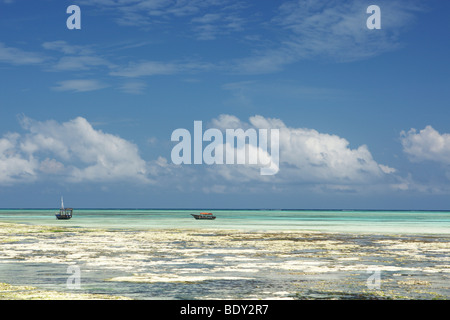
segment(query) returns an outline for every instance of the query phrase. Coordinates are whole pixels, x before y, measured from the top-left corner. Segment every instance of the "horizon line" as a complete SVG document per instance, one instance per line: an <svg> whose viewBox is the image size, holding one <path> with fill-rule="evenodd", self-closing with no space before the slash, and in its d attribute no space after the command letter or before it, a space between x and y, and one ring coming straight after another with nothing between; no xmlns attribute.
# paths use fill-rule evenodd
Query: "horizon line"
<svg viewBox="0 0 450 320"><path fill-rule="evenodd" d="M366 209L332 208L334 209L326 208L302 208L304 209L296 208L230 208L142 208L120 207L82 207L78 208L72 208L78 210L160 210L164 211L173 210L198 210L203 211L207 210L228 211L429 211L450 212L450 209ZM55 210L60 209L55 207L47 208L39 207L13 208L0 208L0 210Z"/></svg>

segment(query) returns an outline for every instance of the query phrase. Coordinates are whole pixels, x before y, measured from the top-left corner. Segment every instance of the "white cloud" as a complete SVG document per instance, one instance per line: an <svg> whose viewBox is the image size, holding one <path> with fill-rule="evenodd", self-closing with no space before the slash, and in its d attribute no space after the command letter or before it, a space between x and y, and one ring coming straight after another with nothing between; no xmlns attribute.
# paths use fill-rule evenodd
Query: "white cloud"
<svg viewBox="0 0 450 320"><path fill-rule="evenodd" d="M161 21L166 21L170 18L175 17L181 17L197 15L201 14L204 8L211 12L226 5L231 1L224 0L220 1L214 0L181 0L177 1L155 0L125 0L121 1L107 0L91 0L87 1L80 1L80 5L98 6L104 10L113 9L117 16L116 21L119 25L136 26L147 26Z"/></svg>
<svg viewBox="0 0 450 320"><path fill-rule="evenodd" d="M52 159L46 158L45 160L40 163L40 165L39 170L43 172L43 173L52 174L56 174L60 173L64 171L64 164L61 163L54 159Z"/></svg>
<svg viewBox="0 0 450 320"><path fill-rule="evenodd" d="M170 75L179 73L184 72L191 72L202 71L210 69L211 65L206 63L190 62L176 62L178 63L171 62L147 61L144 61L136 63L129 63L129 65L124 67L118 67L111 71L109 75L117 76L133 78L138 77L161 75Z"/></svg>
<svg viewBox="0 0 450 320"><path fill-rule="evenodd" d="M190 187L179 183L189 179L209 192L224 192L228 190L270 188L280 190L294 186L308 185L319 190L325 189L340 192L359 190L379 184L392 189L404 189L408 186L394 176L395 169L376 162L365 144L351 149L348 141L341 137L326 133L321 133L313 129L288 127L282 120L269 118L257 115L244 122L232 115L221 115L210 121L209 125L220 130L241 128L268 129L279 129L279 171L276 175L264 176L260 174L261 165L227 165L177 166L162 157L147 162L140 157L138 146L120 137L96 129L85 119L81 117L61 123L52 120L40 122L24 117L21 122L26 133L22 135L15 133L4 135L0 140L0 184L12 184L64 177L64 181L73 183L90 182L114 182L118 181L152 183L157 180L158 186L185 189ZM260 146L246 144L249 154L265 155L266 160L270 160L271 150L267 154L261 153ZM225 152L235 151L235 147L224 141L223 147Z"/></svg>
<svg viewBox="0 0 450 320"><path fill-rule="evenodd" d="M373 183L383 183L384 179L396 171L395 169L385 165L379 164L375 161L366 145L362 145L355 149L351 149L347 140L336 135L321 133L313 129L287 127L282 120L267 118L258 115L250 118L248 123L240 121L237 117L230 115L222 115L211 121L212 126L220 129L241 127L245 129L251 127L257 129L280 129L279 144L279 152L280 170L275 176L260 176L258 166L226 165L213 167L208 171L212 174L216 173L228 180L241 181L267 181L273 183L295 183L326 184L338 186L349 185L365 185Z"/></svg>
<svg viewBox="0 0 450 320"><path fill-rule="evenodd" d="M24 51L24 50L12 47L7 47L2 43L0 41L0 62L9 63L15 65L30 65L41 64L47 60L45 57L38 53Z"/></svg>
<svg viewBox="0 0 450 320"><path fill-rule="evenodd" d="M232 129L236 129L240 128L245 129L249 126L246 124L240 120L240 119L233 115L223 114L222 114L218 116L220 117L211 120L211 127L216 128L221 130Z"/></svg>
<svg viewBox="0 0 450 320"><path fill-rule="evenodd" d="M221 16L220 14L214 13L208 13L200 17L197 17L192 19L192 22L201 23L211 23L220 20Z"/></svg>
<svg viewBox="0 0 450 320"><path fill-rule="evenodd" d="M57 71L65 71L69 70L78 71L89 70L95 67L104 66L110 68L114 67L114 65L102 57L96 55L94 51L90 47L70 44L65 41L53 41L51 42L45 42L41 45L44 49L51 50L63 53L65 55L57 59L57 63L52 63L50 70Z"/></svg>
<svg viewBox="0 0 450 320"><path fill-rule="evenodd" d="M214 40L218 36L228 35L233 32L242 31L245 19L239 17L236 12L229 12L225 14L213 13L208 13L200 17L196 17L191 20L194 25L194 32L198 40Z"/></svg>
<svg viewBox="0 0 450 320"><path fill-rule="evenodd" d="M429 161L433 161L448 165L450 164L450 134L446 133L441 134L430 125L417 132L417 129L412 129L407 132L403 131L401 133L401 141L403 146L403 150L408 156L410 160L414 162Z"/></svg>
<svg viewBox="0 0 450 320"><path fill-rule="evenodd" d="M135 94L143 94L147 86L145 83L141 82L126 82L128 83L124 83L120 88L121 91L126 93Z"/></svg>
<svg viewBox="0 0 450 320"><path fill-rule="evenodd" d="M38 168L38 162L32 155L28 155L21 152L18 146L20 137L20 135L16 133L13 134L9 133L0 138L0 185L7 185L17 183L30 182L36 180L36 171Z"/></svg>
<svg viewBox="0 0 450 320"><path fill-rule="evenodd" d="M78 71L83 70L89 70L93 67L104 66L110 66L109 62L102 58L94 56L67 56L61 58L57 63L53 65L54 69L59 71L70 70Z"/></svg>
<svg viewBox="0 0 450 320"><path fill-rule="evenodd" d="M292 166L296 169L290 171L303 180L314 182L359 183L366 183L382 176L386 172L373 159L367 147L363 145L355 149L349 148L349 143L346 139L333 135L318 132L312 129L292 128L283 128L280 134L281 161Z"/></svg>
<svg viewBox="0 0 450 320"><path fill-rule="evenodd" d="M127 1L91 0L89 1L81 1L80 4L84 6L94 6L101 7L103 11L110 12L115 16L115 20L119 25L149 28L154 27L158 28L160 25L168 26L167 22L173 19L188 23L181 29L177 28L177 32L189 30L186 34L194 37L199 40L213 40L219 35L223 35L242 30L244 24L249 17L243 17L243 9L250 4L243 2L238 3L234 1L226 0L188 0L171 1L161 0L133 0Z"/></svg>
<svg viewBox="0 0 450 320"><path fill-rule="evenodd" d="M140 156L136 145L117 136L94 129L86 119L79 117L64 123L58 123L54 121L38 122L25 117L22 122L23 126L30 132L22 140L20 147L23 152L35 157L50 154L54 159L47 158L41 162L40 170L44 172L59 173L63 171L69 181L76 182L88 181L95 182L125 180L132 180L144 182L150 182L147 176L146 163Z"/></svg>
<svg viewBox="0 0 450 320"><path fill-rule="evenodd" d="M276 83L273 82L267 83L252 80L254 81L243 81L227 83L221 86L222 88L230 93L230 98L223 103L233 106L252 107L258 107L254 100L264 99L265 97L276 98L280 103L285 100L293 99L297 100L299 99L303 100L307 99L316 100L327 100L335 103L339 101L349 97L351 93L335 89L323 87L317 87L297 85L289 82L280 81Z"/></svg>
<svg viewBox="0 0 450 320"><path fill-rule="evenodd" d="M42 122L23 117L21 123L27 133L23 135L16 133L5 134L0 140L0 185L8 185L29 182L53 177L63 177L64 182L104 182L127 181L150 183L148 168L152 169L154 174L158 173L158 169L163 167L160 159L156 164L146 163L140 156L136 145L120 137L94 129L88 121L81 117L62 123L50 120Z"/></svg>
<svg viewBox="0 0 450 320"><path fill-rule="evenodd" d="M102 83L97 80L85 79L75 79L73 80L67 80L58 82L57 86L53 87L52 89L56 91L66 91L83 92L99 90L104 88L108 86Z"/></svg>
<svg viewBox="0 0 450 320"><path fill-rule="evenodd" d="M21 115L20 121L25 133L9 133L0 138L0 185L11 185L37 181L54 181L68 183L112 183L117 182L151 184L158 178L158 186L172 186L179 182L181 168L169 163L163 156L147 162L141 158L137 145L118 136L95 129L85 118L79 117L69 121L61 123L53 120L43 121L37 121ZM190 168L183 172L189 176Z"/></svg>
<svg viewBox="0 0 450 320"><path fill-rule="evenodd" d="M73 55L76 54L92 54L93 52L89 47L69 44L65 41L61 40L57 41L44 42L42 45L43 48L49 50L53 50L61 52L65 54Z"/></svg>
<svg viewBox="0 0 450 320"><path fill-rule="evenodd" d="M179 67L172 63L166 63L154 61L144 61L146 62L131 63L127 66L111 72L111 75L117 76L130 77L152 76L155 75L167 75L176 73L179 71Z"/></svg>

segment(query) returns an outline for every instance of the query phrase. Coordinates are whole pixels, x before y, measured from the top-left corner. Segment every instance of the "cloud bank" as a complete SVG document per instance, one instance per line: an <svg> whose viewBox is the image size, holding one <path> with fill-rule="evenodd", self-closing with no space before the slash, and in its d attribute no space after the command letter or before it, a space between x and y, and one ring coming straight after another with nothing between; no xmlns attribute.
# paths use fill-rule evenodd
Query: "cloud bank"
<svg viewBox="0 0 450 320"><path fill-rule="evenodd" d="M278 119L268 118L258 115L249 118L249 122L244 122L232 115L222 115L211 121L211 126L220 129L231 128L280 129L279 139L280 165L280 171L272 178L261 176L256 168L249 168L237 166L216 166L215 173L227 180L246 182L264 181L281 185L286 184L309 184L314 185L325 184L330 185L353 186L364 185L383 182L385 178L397 171L393 168L376 162L365 144L354 149L349 147L349 142L344 138L331 134L318 132L317 130L305 128L294 128L286 126L282 120Z"/></svg>
<svg viewBox="0 0 450 320"><path fill-rule="evenodd" d="M118 136L95 129L85 118L78 117L69 121L60 123L53 120L37 121L23 116L21 121L25 134L13 133L5 134L0 140L0 184L24 183L54 178L61 178L70 183L112 182L116 181L150 183L157 181L173 186L185 180L195 179L203 181L203 186L223 190L217 182L232 185L238 183L265 183L282 186L289 184L295 184L355 186L383 182L386 177L392 175L396 170L375 161L367 146L363 145L353 149L349 147L349 141L336 135L319 132L313 129L288 127L282 120L269 118L258 115L249 118L248 123L232 115L221 115L209 122L210 126L220 130L241 128L268 129L279 129L280 134L278 147L280 152L279 172L273 176L260 176L260 165L230 165L176 166L162 156L147 161L142 159L137 145ZM222 149L227 152L234 151L235 146L225 142ZM246 144L250 153L257 153L262 151L256 146ZM265 163L269 163L271 154L267 154Z"/></svg>
<svg viewBox="0 0 450 320"><path fill-rule="evenodd" d="M0 140L0 184L5 184L29 182L54 177L61 177L66 182L94 182L129 181L147 183L152 181L148 178L146 163L140 156L137 146L130 142L117 136L94 129L86 119L79 117L69 121L61 123L51 120L42 122L23 117L20 122L27 133L23 135L16 133L4 135Z"/></svg>
<svg viewBox="0 0 450 320"><path fill-rule="evenodd" d="M270 190L300 190L304 188L319 191L348 192L361 192L365 190L400 191L410 191L440 193L448 191L447 184L441 180L438 189L425 181L417 182L410 172L400 172L391 166L377 162L366 144L351 148L349 140L334 134L326 133L309 128L289 127L282 120L256 115L245 121L233 115L223 114L209 121L207 127L216 128L224 132L228 129L279 129L279 171L276 175L266 176L260 174L261 165L236 164L232 165L213 164L209 165L174 165L165 155L155 155L155 160L142 158L137 145L119 136L96 129L87 119L80 117L64 122L58 122L53 120L39 121L23 116L20 120L24 133L5 133L0 139L0 186L7 186L49 181L62 181L73 184L110 183L119 182L129 184L156 185L160 188L169 188L182 191L200 185L205 193L219 193ZM443 177L449 177L450 153L450 133L440 133L430 125L419 131L414 129L400 132L403 151L411 161L417 163L428 162L440 164L444 171ZM224 141L222 147L225 152L235 152L237 147ZM251 145L247 144L248 154L262 152L257 145ZM266 157L270 163L270 150ZM191 185L184 182L191 181Z"/></svg>

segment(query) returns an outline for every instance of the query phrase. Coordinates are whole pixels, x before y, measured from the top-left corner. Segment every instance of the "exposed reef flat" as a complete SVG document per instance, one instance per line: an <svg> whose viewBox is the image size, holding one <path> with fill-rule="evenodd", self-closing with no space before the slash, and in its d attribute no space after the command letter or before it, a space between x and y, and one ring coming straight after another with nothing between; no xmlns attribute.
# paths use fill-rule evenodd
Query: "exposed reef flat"
<svg viewBox="0 0 450 320"><path fill-rule="evenodd" d="M189 229L153 229L149 230L70 228L0 223L0 273L9 279L0 278L0 299L72 299L70 295L77 295L83 299L119 298L123 297L143 299L448 299L450 295L450 237L446 235L399 235L305 232L254 232L235 230ZM66 279L71 276L65 272L69 265L79 266L81 290L74 290L66 287ZM29 271L26 278L19 270L37 270L36 279ZM42 290L42 284L45 279L50 284ZM61 272L54 272L58 266Z"/></svg>
<svg viewBox="0 0 450 320"><path fill-rule="evenodd" d="M92 294L72 293L62 292L50 290L44 290L29 286L15 286L5 283L0 283L0 299L5 300L94 300L118 300L127 299L126 297L122 297L110 295Z"/></svg>

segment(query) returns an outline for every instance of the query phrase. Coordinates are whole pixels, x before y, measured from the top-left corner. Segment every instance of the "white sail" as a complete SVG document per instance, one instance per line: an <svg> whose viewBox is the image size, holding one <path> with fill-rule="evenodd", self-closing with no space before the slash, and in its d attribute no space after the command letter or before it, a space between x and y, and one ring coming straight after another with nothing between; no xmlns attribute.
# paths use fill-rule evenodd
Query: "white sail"
<svg viewBox="0 0 450 320"><path fill-rule="evenodd" d="M61 195L61 208L64 209L63 198Z"/></svg>

